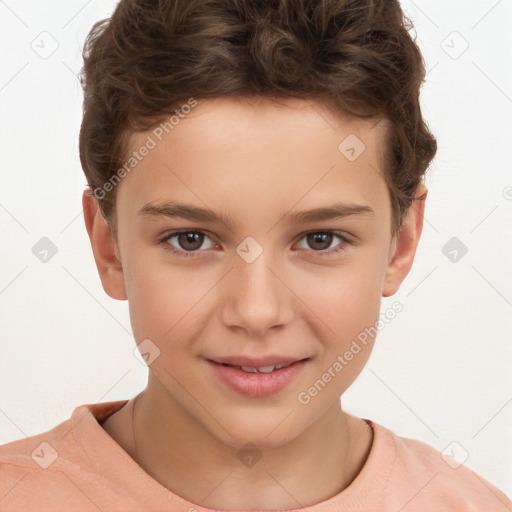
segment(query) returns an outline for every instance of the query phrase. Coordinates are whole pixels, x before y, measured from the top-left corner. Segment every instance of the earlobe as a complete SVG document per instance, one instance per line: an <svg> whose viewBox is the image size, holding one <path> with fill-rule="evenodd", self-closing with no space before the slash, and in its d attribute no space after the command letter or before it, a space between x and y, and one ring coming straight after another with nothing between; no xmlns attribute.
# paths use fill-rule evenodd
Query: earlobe
<svg viewBox="0 0 512 512"><path fill-rule="evenodd" d="M423 226L425 201L428 193L428 191L422 182L418 187L415 196L416 198L408 209L403 226L390 245L390 259L383 284L382 295L384 297L392 296L397 292L401 284L411 269L416 251L421 235Z"/></svg>
<svg viewBox="0 0 512 512"><path fill-rule="evenodd" d="M107 294L114 299L123 300L127 299L123 268L121 263L119 251L110 226L102 214L97 198L92 193L88 187L83 193L82 199L84 218L99 275L104 289Z"/></svg>

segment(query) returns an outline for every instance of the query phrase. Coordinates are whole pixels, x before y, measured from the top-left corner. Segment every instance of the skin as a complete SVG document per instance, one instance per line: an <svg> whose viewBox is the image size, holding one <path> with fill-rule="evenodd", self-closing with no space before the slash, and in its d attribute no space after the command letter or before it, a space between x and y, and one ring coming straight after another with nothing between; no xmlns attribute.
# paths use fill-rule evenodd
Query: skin
<svg viewBox="0 0 512 512"><path fill-rule="evenodd" d="M116 187L117 239L100 212L97 200L86 190L83 196L85 220L103 288L111 298L129 301L131 323L137 344L149 338L161 352L149 367L148 386L136 397L135 418L136 451L132 430L133 399L103 423L103 427L147 473L172 492L202 507L230 510L285 509L305 507L325 501L344 490L362 470L372 444L372 429L362 420L342 410L340 398L364 368L374 343L374 338L307 404L299 403L298 392L308 390L365 329L378 321L381 297L395 294L412 266L421 233L427 189L420 184L402 230L391 238L391 205L382 169L386 123L349 118L310 101L288 99L279 105L265 99L220 98L200 102ZM270 353L311 359L291 385L269 398L249 398L223 386L211 372L204 358L243 354L256 356ZM232 218L232 224L214 224L173 218L145 218L137 213L146 203L173 200L222 211ZM326 206L335 202L369 205L376 214L288 225L278 222L286 212ZM337 148L349 134L355 134L367 147L352 163ZM247 236L253 237L264 250L256 260L248 264L235 250ZM177 237L161 242L171 231L184 228L208 232L195 246ZM242 464L236 452L247 443L256 445L262 457L252 468ZM351 243L334 236L324 244L304 234L341 230ZM143 145L150 131L131 136L133 150ZM165 243L184 253L195 251L196 257L183 258L164 250ZM335 255L319 255L337 247L346 248Z"/></svg>

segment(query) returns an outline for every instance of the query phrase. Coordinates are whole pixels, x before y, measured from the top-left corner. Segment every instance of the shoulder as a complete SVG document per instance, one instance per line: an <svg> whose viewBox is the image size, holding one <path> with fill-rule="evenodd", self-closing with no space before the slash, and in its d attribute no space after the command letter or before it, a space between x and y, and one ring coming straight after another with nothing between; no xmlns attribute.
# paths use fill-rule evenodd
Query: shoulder
<svg viewBox="0 0 512 512"><path fill-rule="evenodd" d="M372 422L372 426L381 439L394 447L389 453L393 454L389 473L388 490L390 498L397 497L397 503L403 507L401 512L436 509L446 511L501 511L512 510L512 502L504 493L465 465L458 462L449 451L445 455L430 445L418 440L399 436L387 428Z"/></svg>
<svg viewBox="0 0 512 512"><path fill-rule="evenodd" d="M70 418L46 432L0 445L0 510L10 510L9 503L20 503L31 499L35 496L51 496L51 492L71 485L70 481L66 479L63 469L71 463L80 457L80 446L74 438Z"/></svg>
<svg viewBox="0 0 512 512"><path fill-rule="evenodd" d="M120 401L100 404L87 404L76 407L71 417L46 432L0 445L0 511L30 510L36 508L51 511L70 510L68 505L73 504L73 510L91 510L91 500L84 491L87 487L94 487L101 483L101 470L96 455L109 451L108 434L104 433L96 421L125 403Z"/></svg>

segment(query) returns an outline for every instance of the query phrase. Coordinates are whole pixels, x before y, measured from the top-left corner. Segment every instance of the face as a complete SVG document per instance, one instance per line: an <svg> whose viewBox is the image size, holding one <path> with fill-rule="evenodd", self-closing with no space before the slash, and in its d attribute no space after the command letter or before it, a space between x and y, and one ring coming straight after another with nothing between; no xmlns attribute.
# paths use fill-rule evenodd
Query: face
<svg viewBox="0 0 512 512"><path fill-rule="evenodd" d="M167 392L176 413L187 415L222 442L237 448L251 442L263 448L291 441L339 403L339 398L363 369L374 343L370 336L355 351L353 341L378 321L381 296L392 294L409 269L396 273L393 285L388 267L397 246L391 238L391 205L383 174L385 124L345 118L309 101L289 100L279 105L263 99L253 102L222 98L201 102L159 141L152 130L132 136L132 150L142 147L151 137L157 144L118 185L116 209L119 274L124 292L112 292L111 277L101 276L108 294L128 299L133 332L137 344L149 339L150 352L160 353L150 364L150 372ZM247 366L273 366L269 363L302 361L284 369L258 374L220 365L227 360ZM191 209L209 210L222 218L216 220L191 214ZM319 211L336 208L345 215L330 216ZM298 215L316 209L317 216ZM352 348L350 361L343 355Z"/></svg>

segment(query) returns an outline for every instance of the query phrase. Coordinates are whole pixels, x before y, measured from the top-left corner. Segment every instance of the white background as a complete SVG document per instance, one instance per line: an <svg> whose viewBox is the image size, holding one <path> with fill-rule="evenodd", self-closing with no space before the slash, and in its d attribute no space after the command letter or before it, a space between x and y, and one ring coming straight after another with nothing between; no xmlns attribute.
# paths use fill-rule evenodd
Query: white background
<svg viewBox="0 0 512 512"><path fill-rule="evenodd" d="M451 442L455 457L469 456L464 464L512 496L512 279L511 272L512 180L510 152L512 137L512 37L511 32L512 4L511 0L409 0L401 3L411 18L429 71L422 93L423 112L438 141L439 151L426 180L429 191L424 229L413 268L396 296L383 299L382 313L397 299L405 309L381 331L367 367L342 401L349 412L379 422L400 435L421 440L443 451ZM81 48L92 23L110 15L114 1L40 1L0 0L1 71L0 76L1 135L0 170L1 273L0 278L1 337L0 384L0 444L46 431L68 418L77 405L130 398L145 388L147 370L132 353L134 346L126 303L110 299L101 287L82 217L81 195L86 182L77 157L82 95L77 75L81 65ZM44 264L31 251L42 237L50 238L58 252ZM453 236L469 250L453 262L442 249ZM34 50L43 38L46 51L59 44L54 54L42 59Z"/></svg>

